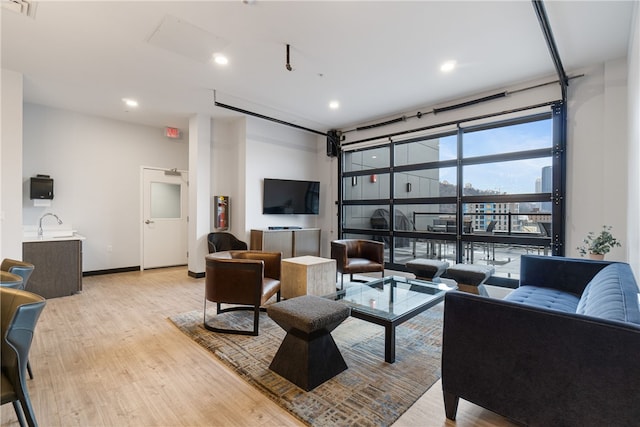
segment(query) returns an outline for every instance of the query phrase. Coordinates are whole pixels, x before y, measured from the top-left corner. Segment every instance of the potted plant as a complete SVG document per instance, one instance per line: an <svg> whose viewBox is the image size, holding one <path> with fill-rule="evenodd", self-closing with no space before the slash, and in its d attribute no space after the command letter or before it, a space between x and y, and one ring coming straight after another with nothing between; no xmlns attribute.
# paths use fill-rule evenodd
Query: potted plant
<svg viewBox="0 0 640 427"><path fill-rule="evenodd" d="M596 235L596 233L592 231L588 233L586 237L583 241L583 245L577 247L577 249L582 256L589 255L590 258L595 259L604 259L604 255L610 251L614 247L620 247L621 244L611 233L612 226L604 225L600 233Z"/></svg>

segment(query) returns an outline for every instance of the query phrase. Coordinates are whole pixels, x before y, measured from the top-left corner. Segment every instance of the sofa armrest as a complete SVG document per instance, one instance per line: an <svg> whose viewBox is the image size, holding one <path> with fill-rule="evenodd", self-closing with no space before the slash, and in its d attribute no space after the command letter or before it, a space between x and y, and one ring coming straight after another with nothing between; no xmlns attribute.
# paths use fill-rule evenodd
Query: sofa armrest
<svg viewBox="0 0 640 427"><path fill-rule="evenodd" d="M567 292L580 296L591 279L601 270L613 262L607 261L600 261L576 258L524 255L521 257L520 276L520 286L530 285L561 290Z"/></svg>
<svg viewBox="0 0 640 427"><path fill-rule="evenodd" d="M442 381L447 417L454 420L458 398L462 398L527 425L633 425L640 417L640 407L637 403L637 391L640 384L640 363L636 362L640 350L640 327L629 324L564 313L455 291L450 291L445 297L442 361Z"/></svg>

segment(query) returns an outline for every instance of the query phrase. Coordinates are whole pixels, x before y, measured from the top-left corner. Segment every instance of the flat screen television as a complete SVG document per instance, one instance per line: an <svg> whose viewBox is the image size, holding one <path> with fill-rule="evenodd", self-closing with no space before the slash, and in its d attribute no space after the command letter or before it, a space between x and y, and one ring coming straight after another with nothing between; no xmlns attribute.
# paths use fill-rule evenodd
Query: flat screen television
<svg viewBox="0 0 640 427"><path fill-rule="evenodd" d="M39 176L35 177L32 177L30 183L30 199L48 199L50 200L54 198L54 181L52 178L44 176Z"/></svg>
<svg viewBox="0 0 640 427"><path fill-rule="evenodd" d="M319 212L319 195L320 183L316 181L293 180L273 179L265 178L263 192L263 214L308 214L317 215Z"/></svg>

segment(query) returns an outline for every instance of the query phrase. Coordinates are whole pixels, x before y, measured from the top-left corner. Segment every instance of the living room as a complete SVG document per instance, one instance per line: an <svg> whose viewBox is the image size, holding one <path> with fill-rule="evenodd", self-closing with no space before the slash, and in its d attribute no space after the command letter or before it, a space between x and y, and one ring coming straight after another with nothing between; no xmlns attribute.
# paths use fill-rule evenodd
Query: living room
<svg viewBox="0 0 640 427"><path fill-rule="evenodd" d="M190 206L198 210L197 228L190 232L190 256L188 270L196 275L204 272L205 238L211 227L210 195L227 195L231 197L230 231L247 242L250 229L282 225L320 228L322 232L322 256L329 257L329 242L339 237L336 208L338 175L337 158L326 156L326 137L274 123L253 116L213 118L205 149L194 158L194 149L203 147L192 141L191 126L210 119L203 115L165 124L183 129L182 139L172 140L162 136L162 127L117 120L77 111L74 107L47 106L25 96L25 88L30 85L28 73L6 68L3 60L2 81L2 257L22 258L22 227L34 227L45 212L55 212L66 223L84 235L82 271L86 273L128 271L139 269L141 264L140 174L143 166L188 171L193 191L206 192L205 200ZM586 232L604 224L613 224L624 245L610 254L609 259L630 262L637 278L640 271L640 230L635 212L640 208L638 168L640 164L638 70L638 4L634 2L633 19L626 56L606 60L570 71L572 75L584 75L571 81L568 96L568 149L565 253L569 256L577 256L576 248ZM262 214L261 204L262 179L276 178L320 180L320 214L316 216L277 217ZM49 208L35 207L26 194L29 178L41 173L50 174L56 181L56 196ZM485 93L480 91L446 99L447 103ZM381 117L371 116L360 124L395 118L396 114ZM2 407L3 420L9 421L10 408ZM410 129L413 123L400 123L396 129ZM548 73L537 78L551 80L557 76ZM509 91L518 85L506 85L500 88ZM3 49L10 41L3 36ZM195 290L190 298L195 300L199 295Z"/></svg>
<svg viewBox="0 0 640 427"><path fill-rule="evenodd" d="M16 161L11 161L11 151L4 150L7 167L3 167L5 226L3 230L3 254L16 256L21 253L21 231L24 226L34 226L46 209L34 207L25 194L28 178L40 173L49 174L56 180L56 197L50 209L90 239L85 242L83 271L97 271L140 266L140 241L130 241L139 235L140 212L120 207L140 205L138 191L140 167L146 166L170 169L190 170L188 133L186 128L181 140L170 140L162 137L159 129L111 120L62 109L24 102L25 108L13 109L23 105L20 74L12 75L8 70L2 75L13 79L4 84L3 99L8 116L2 123L16 125L13 131L10 125L4 125L5 141L16 139L23 152L14 152ZM199 182L201 189L208 185L210 195L221 194L231 196L231 231L246 239L250 229L282 225L313 226L323 229L322 254L328 256L328 242L337 237L338 227L334 202L338 199L336 184L337 161L325 155L325 138L248 116L244 118L213 119L210 160L200 174L209 178ZM634 191L635 155L633 112L625 114L626 102L634 102L633 73L627 73L632 61L617 59L578 70L572 70L572 74L585 76L571 80L568 136L566 252L569 256L588 231L608 223L629 243L615 255L619 259L636 260L638 234L633 216L637 195ZM321 180L321 210L317 217L298 216L285 219L261 215L261 179L270 177ZM189 238L198 243L189 250L200 255L206 253L205 235L210 227L209 214L198 220L199 233ZM189 269L199 273L203 271L202 260ZM396 125L406 129L416 126L407 122ZM627 74L630 81L626 87L619 84ZM620 144L599 144L603 138ZM198 209L210 209L209 203L203 203ZM285 168L279 166L284 157L288 160ZM17 197L23 202L19 205L10 202ZM601 95L594 98L594 84ZM602 209L611 205L618 206L616 210ZM271 165L278 165L276 175ZM91 180L77 178L91 175Z"/></svg>

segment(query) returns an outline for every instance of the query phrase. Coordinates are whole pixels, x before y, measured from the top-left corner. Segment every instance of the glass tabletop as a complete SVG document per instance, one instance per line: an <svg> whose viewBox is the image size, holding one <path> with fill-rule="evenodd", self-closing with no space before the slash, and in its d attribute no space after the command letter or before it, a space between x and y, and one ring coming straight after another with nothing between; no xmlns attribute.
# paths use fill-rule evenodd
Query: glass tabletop
<svg viewBox="0 0 640 427"><path fill-rule="evenodd" d="M379 318L392 321L412 311L428 305L434 305L443 300L445 293L453 288L441 283L436 283L396 276L391 276L364 283L352 283L344 290L332 295L333 298L350 306L353 310Z"/></svg>

